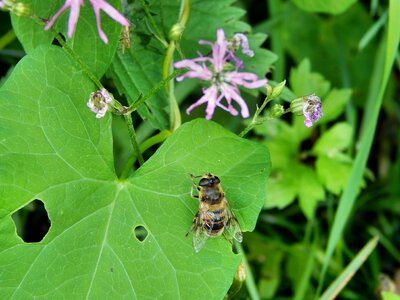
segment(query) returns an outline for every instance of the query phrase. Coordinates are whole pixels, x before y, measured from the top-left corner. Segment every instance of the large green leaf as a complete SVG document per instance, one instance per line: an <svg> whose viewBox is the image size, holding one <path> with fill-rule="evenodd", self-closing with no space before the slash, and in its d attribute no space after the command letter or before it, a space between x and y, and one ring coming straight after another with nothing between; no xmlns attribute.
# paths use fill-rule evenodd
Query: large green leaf
<svg viewBox="0 0 400 300"><path fill-rule="evenodd" d="M80 14L75 33L71 39L66 39L67 43L83 61L96 76L101 77L110 65L119 43L121 29L121 25L104 13L101 14L101 25L109 40L108 44L104 44L98 34L95 16L92 8L86 0L84 5L80 10ZM54 36L51 30L45 31L44 26L27 17L19 17L13 14L12 19L14 31L22 44L27 54L41 44L49 45L53 41ZM65 1L60 0L54 1L28 0L23 2L28 4L33 14L40 18L49 19L55 14ZM53 27L67 38L67 25L70 10L68 9L59 17ZM108 0L109 3L118 9L119 0Z"/></svg>
<svg viewBox="0 0 400 300"><path fill-rule="evenodd" d="M140 17L140 10L136 10L134 20L135 29L132 36L132 46L130 50L118 53L112 65L110 75L117 84L118 92L125 94L130 102L136 100L140 94L145 94L156 84L162 80L162 65L166 49L155 38L151 38L151 34L143 24L148 24L145 19ZM197 57L199 51L206 55L210 53L210 47L205 45L199 45L199 40L208 40L212 42L216 41L216 32L218 28L223 28L228 39L236 32L250 32L250 26L238 20L246 12L238 7L231 7L232 0L215 1L211 0L195 0L190 3L190 16L180 43L180 48L187 58ZM260 47L266 38L265 34L249 35L250 48L254 50L255 56L250 58L240 53L238 55L245 63L245 71L253 72L263 78L273 62L277 59L275 54ZM140 107L139 112L142 117L151 121L152 125L159 129L167 129L168 119L166 112L168 108L168 100L164 91L159 91L147 101L147 107ZM150 8L156 22L163 32L168 33L173 25L178 21L181 4L181 0L171 1L150 1ZM181 60L180 56L176 55L176 60Z"/></svg>
<svg viewBox="0 0 400 300"><path fill-rule="evenodd" d="M264 203L266 181L270 168L268 150L260 144L241 139L213 122L198 120L182 125L133 176L124 181L116 179L113 165L110 115L98 121L86 106L87 96L94 86L83 74L76 70L69 57L57 47L43 46L35 49L18 64L12 75L0 91L0 299L20 299L38 297L49 299L67 298L80 299L118 298L209 299L221 299L227 292L241 257L232 253L231 244L222 237L210 239L200 253L194 253L190 239L185 237L198 206L198 202L190 197L191 183L187 173L201 174L209 171L218 174L228 198L243 231L253 230L259 212ZM51 223L50 230L42 242L26 244L17 236L11 214L34 199L41 199L45 204ZM141 243L134 234L136 226L143 226L149 234Z"/></svg>

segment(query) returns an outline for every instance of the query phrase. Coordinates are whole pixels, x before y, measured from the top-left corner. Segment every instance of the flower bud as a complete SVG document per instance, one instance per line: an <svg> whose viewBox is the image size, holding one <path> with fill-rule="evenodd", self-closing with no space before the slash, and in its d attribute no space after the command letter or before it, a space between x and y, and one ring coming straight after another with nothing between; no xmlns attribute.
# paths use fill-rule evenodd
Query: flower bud
<svg viewBox="0 0 400 300"><path fill-rule="evenodd" d="M285 80L281 82L275 86L272 90L270 98L273 99L277 98L282 93L284 86L285 88L286 80Z"/></svg>
<svg viewBox="0 0 400 300"><path fill-rule="evenodd" d="M227 294L224 299L233 299L233 298L240 290L246 278L246 271L245 266L242 261L239 265L234 277L234 279L230 288Z"/></svg>
<svg viewBox="0 0 400 300"><path fill-rule="evenodd" d="M266 90L266 94L269 95L267 96L272 95L273 88L268 84L268 86L267 84L265 88Z"/></svg>
<svg viewBox="0 0 400 300"><path fill-rule="evenodd" d="M273 105L270 111L270 116L273 118L277 118L281 117L284 113L284 109L283 105L278 104L274 104L276 105Z"/></svg>
<svg viewBox="0 0 400 300"><path fill-rule="evenodd" d="M6 10L8 10L18 16L27 16L30 14L30 10L28 5L24 3L20 2L15 2L15 0L3 0L5 1L0 1L0 8Z"/></svg>
<svg viewBox="0 0 400 300"><path fill-rule="evenodd" d="M323 116L322 107L322 103L320 98L314 94L310 95L301 97L292 101L290 107L290 111L295 114L299 115L303 114L306 118L304 122L305 126L310 127L312 126L312 122L316 122Z"/></svg>

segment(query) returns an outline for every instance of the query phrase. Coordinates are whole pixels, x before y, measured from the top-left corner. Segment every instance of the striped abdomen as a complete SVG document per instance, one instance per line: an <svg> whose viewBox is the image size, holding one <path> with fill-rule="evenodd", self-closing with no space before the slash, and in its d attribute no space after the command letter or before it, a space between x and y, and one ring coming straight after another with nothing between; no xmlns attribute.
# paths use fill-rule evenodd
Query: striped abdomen
<svg viewBox="0 0 400 300"><path fill-rule="evenodd" d="M202 218L203 226L207 235L212 236L217 236L222 234L226 223L226 211L225 206L220 207L220 208L213 210L207 210L203 211L202 216Z"/></svg>

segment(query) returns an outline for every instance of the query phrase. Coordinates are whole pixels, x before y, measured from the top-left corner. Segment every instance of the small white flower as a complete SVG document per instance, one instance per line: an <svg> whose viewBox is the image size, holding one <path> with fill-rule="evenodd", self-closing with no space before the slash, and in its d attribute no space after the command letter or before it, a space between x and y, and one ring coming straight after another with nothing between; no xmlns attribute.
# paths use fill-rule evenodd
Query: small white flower
<svg viewBox="0 0 400 300"><path fill-rule="evenodd" d="M101 90L94 92L91 93L89 99L87 103L87 105L90 109L92 112L96 113L96 118L103 118L108 109L108 104L112 102L113 98L107 90L103 88Z"/></svg>

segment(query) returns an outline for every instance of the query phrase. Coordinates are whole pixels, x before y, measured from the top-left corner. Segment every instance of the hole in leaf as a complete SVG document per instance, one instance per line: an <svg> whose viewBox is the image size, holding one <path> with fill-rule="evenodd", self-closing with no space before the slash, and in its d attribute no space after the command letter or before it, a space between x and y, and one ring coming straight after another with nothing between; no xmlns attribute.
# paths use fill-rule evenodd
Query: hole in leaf
<svg viewBox="0 0 400 300"><path fill-rule="evenodd" d="M144 226L140 225L139 225L134 228L134 234L137 240L141 242L143 242L146 238L148 236L148 232L146 228Z"/></svg>
<svg viewBox="0 0 400 300"><path fill-rule="evenodd" d="M54 38L52 42L52 45L59 46L57 47L62 47L61 43L55 38ZM66 37L61 33L59 33L59 35L64 42L66 42Z"/></svg>
<svg viewBox="0 0 400 300"><path fill-rule="evenodd" d="M25 206L14 213L13 213L12 217L17 229L17 233L24 241L28 243L39 242L45 237L49 230L51 223L48 217L48 215L43 202L39 200L33 200Z"/></svg>

